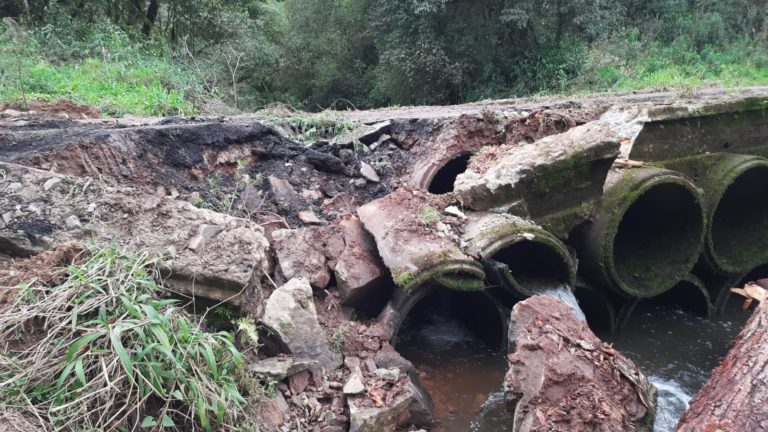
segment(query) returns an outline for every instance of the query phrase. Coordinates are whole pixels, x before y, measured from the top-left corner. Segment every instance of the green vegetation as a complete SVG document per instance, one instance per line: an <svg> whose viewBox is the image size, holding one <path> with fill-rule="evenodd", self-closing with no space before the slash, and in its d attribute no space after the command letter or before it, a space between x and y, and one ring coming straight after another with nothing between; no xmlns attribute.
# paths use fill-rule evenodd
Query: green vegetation
<svg viewBox="0 0 768 432"><path fill-rule="evenodd" d="M314 111L327 108L354 109L407 104L446 104L493 98L563 93L674 88L683 93L708 85L737 86L768 83L768 0L607 0L591 1L363 0L132 0L127 2L56 0L11 0L0 7L0 16L13 16L18 28L7 19L0 29L4 34L0 47L0 100L24 104L24 100L66 98L93 105L108 115L166 115L260 109L276 101L297 108ZM320 136L339 125L296 125L301 135Z"/></svg>
<svg viewBox="0 0 768 432"><path fill-rule="evenodd" d="M433 207L429 206L423 206L419 211L417 216L419 223L425 227L429 227L437 224L440 220L440 216L438 210Z"/></svg>
<svg viewBox="0 0 768 432"><path fill-rule="evenodd" d="M144 255L130 255L111 249L94 249L81 264L67 267L67 280L58 286L50 287L31 284L24 287L14 303L0 315L0 338L5 342L0 357L0 410L12 410L51 425L58 430L128 430L138 425L143 428L177 428L181 430L235 428L252 398L260 398L266 392L261 383L242 369L243 354L236 348L231 335L223 332L211 333L203 330L200 320L184 312L175 300L159 298L161 287L154 269L157 262Z"/></svg>

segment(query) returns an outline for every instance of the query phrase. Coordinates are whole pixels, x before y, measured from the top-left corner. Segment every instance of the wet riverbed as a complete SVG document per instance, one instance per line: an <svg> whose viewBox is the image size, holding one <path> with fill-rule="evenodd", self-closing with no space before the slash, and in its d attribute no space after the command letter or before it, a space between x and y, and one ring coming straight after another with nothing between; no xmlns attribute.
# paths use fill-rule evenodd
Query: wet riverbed
<svg viewBox="0 0 768 432"><path fill-rule="evenodd" d="M512 416L505 411L501 389L506 366L505 356L500 346L482 340L459 320L454 319L436 310L423 310L418 319L410 319L402 326L397 342L397 349L425 373L421 380L434 399L435 414L441 424L435 430L450 432L491 432L511 430ZM658 413L655 428L656 432L672 431L679 417L686 408L691 397L706 381L711 370L725 354L749 315L741 311L739 302L732 302L724 315L712 318L703 318L682 310L661 306L640 306L624 330L614 334L597 334L604 340L610 343L634 361L649 375L659 391Z"/></svg>

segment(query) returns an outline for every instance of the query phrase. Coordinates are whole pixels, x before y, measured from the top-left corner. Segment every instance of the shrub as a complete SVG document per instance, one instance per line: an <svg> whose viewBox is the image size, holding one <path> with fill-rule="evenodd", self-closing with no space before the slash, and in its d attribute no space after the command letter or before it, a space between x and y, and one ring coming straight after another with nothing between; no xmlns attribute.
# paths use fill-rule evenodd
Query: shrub
<svg viewBox="0 0 768 432"><path fill-rule="evenodd" d="M178 307L177 300L159 298L158 276L153 269L158 262L145 254L133 255L110 249L95 248L82 264L69 266L67 280L59 286L49 287L32 284L23 287L14 304L0 315L0 340L9 341L9 345L0 352L0 398L6 406L21 406L34 417L48 421L57 429L78 430L112 430L123 427L173 427L211 430L216 425L233 424L246 402L236 377L244 356L236 349L230 334L205 332L198 321Z"/></svg>

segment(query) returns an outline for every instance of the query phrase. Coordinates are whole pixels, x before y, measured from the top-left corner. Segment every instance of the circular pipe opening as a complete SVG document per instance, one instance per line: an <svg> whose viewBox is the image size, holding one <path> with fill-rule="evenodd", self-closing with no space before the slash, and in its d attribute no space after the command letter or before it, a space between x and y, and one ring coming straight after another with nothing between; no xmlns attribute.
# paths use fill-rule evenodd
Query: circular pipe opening
<svg viewBox="0 0 768 432"><path fill-rule="evenodd" d="M394 340L396 349L404 335L422 330L427 326L433 325L437 322L441 323L450 322L452 326L457 325L457 336L467 337L469 333L474 338L483 342L489 348L495 350L501 350L505 339L506 327L506 322L499 308L492 298L484 292L463 292L445 288L437 288L419 300L406 312L403 322L397 330Z"/></svg>
<svg viewBox="0 0 768 432"><path fill-rule="evenodd" d="M619 280L629 287L638 297L647 297L671 288L680 277L689 271L698 255L703 228L702 211L696 196L686 187L677 183L662 183L648 189L629 208L624 214L620 223L613 241L613 257L614 267Z"/></svg>
<svg viewBox="0 0 768 432"><path fill-rule="evenodd" d="M750 268L765 262L768 257L768 200L765 195L768 190L768 166L758 166L747 170L730 184L719 201L713 215L710 230L710 238L713 251L716 257L725 268L736 269Z"/></svg>
<svg viewBox="0 0 768 432"><path fill-rule="evenodd" d="M689 311L697 315L706 317L710 315L712 311L712 306L708 291L704 287L691 280L682 280L671 289L655 297L645 300L641 304L645 307L663 307Z"/></svg>
<svg viewBox="0 0 768 432"><path fill-rule="evenodd" d="M428 192L435 194L443 194L451 192L454 190L454 186L457 176L461 174L467 170L472 153L464 153L449 161L438 170L433 177L428 187Z"/></svg>
<svg viewBox="0 0 768 432"><path fill-rule="evenodd" d="M570 283L572 277L570 265L559 252L549 245L537 241L527 240L522 240L505 247L494 253L490 259L507 266L512 276L524 292L533 293L550 288L556 288Z"/></svg>

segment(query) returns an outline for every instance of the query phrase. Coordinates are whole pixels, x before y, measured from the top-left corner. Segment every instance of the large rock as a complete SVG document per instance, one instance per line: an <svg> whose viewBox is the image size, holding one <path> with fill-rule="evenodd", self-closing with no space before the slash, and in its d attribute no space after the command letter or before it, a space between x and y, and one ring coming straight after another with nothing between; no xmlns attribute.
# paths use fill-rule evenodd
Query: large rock
<svg viewBox="0 0 768 432"><path fill-rule="evenodd" d="M644 375L632 362L596 337L583 321L579 321L567 306L551 297L535 296L516 304L512 311L509 332L509 368L503 384L508 408L514 412L513 432L541 431L652 431L656 391Z"/></svg>
<svg viewBox="0 0 768 432"><path fill-rule="evenodd" d="M586 220L594 202L602 195L602 189L607 173L618 154L620 145L618 138L607 126L593 122L569 130L561 134L549 136L532 143L499 147L494 158L491 152L480 156L486 159L483 163L470 164L473 168L457 177L454 190L462 204L474 210L503 210L519 216L530 218L559 236L566 236L572 227Z"/></svg>
<svg viewBox="0 0 768 432"><path fill-rule="evenodd" d="M315 370L323 368L329 371L335 369L342 364L342 356L330 348L324 331L319 324L313 299L311 286L305 278L294 278L274 291L267 300L260 322L275 334L295 358L310 360Z"/></svg>
<svg viewBox="0 0 768 432"><path fill-rule="evenodd" d="M331 267L333 263L329 262L328 249L335 250L337 255L343 248L343 241L340 235L331 228L327 227L276 230L272 234L274 240L273 245L281 270L286 279L297 277L307 278L312 286L318 288L326 288L331 279Z"/></svg>
<svg viewBox="0 0 768 432"><path fill-rule="evenodd" d="M339 257L335 269L336 280L343 300L348 304L356 305L363 303L368 296L375 295L383 286L387 272L380 260L374 241L364 229L359 219L352 215L348 215L339 224L344 240L344 248Z"/></svg>
<svg viewBox="0 0 768 432"><path fill-rule="evenodd" d="M96 180L66 176L13 164L0 162L0 168L5 174L0 183L0 207L4 224L0 229L0 252L16 256L34 255L70 241L95 241L99 244L164 256L164 263L169 274L166 280L170 288L187 294L238 303L243 299L237 295L246 287L258 285L258 279L267 267L266 251L269 245L260 226L254 222L199 208L183 201L160 197L129 188L110 187ZM260 295L260 289L254 289L253 293Z"/></svg>

